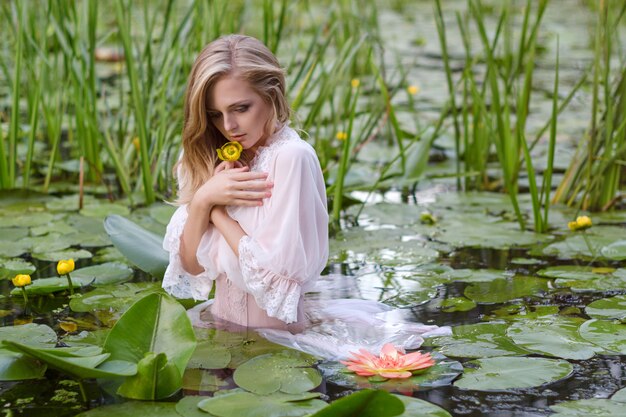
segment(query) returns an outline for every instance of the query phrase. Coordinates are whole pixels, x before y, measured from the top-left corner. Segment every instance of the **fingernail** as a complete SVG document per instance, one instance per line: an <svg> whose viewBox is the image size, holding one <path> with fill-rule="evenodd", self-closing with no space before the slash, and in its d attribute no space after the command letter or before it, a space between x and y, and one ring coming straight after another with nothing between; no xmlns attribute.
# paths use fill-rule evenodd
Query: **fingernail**
<svg viewBox="0 0 626 417"><path fill-rule="evenodd" d="M268 192L266 193L265 194L266 197L271 197L272 194Z"/></svg>

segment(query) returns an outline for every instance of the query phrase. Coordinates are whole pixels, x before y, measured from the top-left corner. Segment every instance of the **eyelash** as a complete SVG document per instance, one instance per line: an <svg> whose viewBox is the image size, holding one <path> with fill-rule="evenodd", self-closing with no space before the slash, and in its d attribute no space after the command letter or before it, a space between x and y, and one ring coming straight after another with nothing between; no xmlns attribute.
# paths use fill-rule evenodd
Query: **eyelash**
<svg viewBox="0 0 626 417"><path fill-rule="evenodd" d="M243 106L235 108L235 111L239 113L245 113L249 108L249 106ZM214 119L219 118L222 116L221 113L216 112L214 113L209 113L208 115L210 119Z"/></svg>

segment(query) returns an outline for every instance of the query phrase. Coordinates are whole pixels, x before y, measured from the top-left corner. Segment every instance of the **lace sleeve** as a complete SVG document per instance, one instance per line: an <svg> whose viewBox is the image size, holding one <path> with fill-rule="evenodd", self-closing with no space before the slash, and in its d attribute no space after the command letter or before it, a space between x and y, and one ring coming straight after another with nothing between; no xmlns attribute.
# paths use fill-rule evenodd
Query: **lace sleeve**
<svg viewBox="0 0 626 417"><path fill-rule="evenodd" d="M163 243L163 248L169 252L169 264L167 268L163 279L162 286L168 293L177 298L192 298L195 300L206 300L212 288L213 281L218 276L208 254L197 253L198 261L205 271L196 275L191 274L184 270L179 254L180 246L180 240L187 218L187 206L184 205L179 207L173 215L168 225L165 237ZM205 233L203 240L207 238Z"/></svg>
<svg viewBox="0 0 626 417"><path fill-rule="evenodd" d="M277 318L287 323L296 322L299 302L305 286L318 277L326 263L328 255L328 217L324 182L317 158L314 151L309 144L303 141L294 141L279 147L268 169L269 179L274 182L272 196L264 206L265 214L259 224L239 241L239 261L243 280L248 292L253 295L258 305L267 312L268 316Z"/></svg>

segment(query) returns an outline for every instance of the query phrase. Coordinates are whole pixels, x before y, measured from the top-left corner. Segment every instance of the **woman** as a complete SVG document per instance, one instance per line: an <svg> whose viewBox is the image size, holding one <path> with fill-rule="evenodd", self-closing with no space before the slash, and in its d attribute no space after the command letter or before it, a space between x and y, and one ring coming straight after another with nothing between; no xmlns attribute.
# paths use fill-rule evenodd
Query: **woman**
<svg viewBox="0 0 626 417"><path fill-rule="evenodd" d="M210 43L195 60L189 79L185 102L185 118L182 136L183 154L178 167L179 206L168 226L164 246L170 253L170 262L162 286L176 297L206 300L215 281L216 287L211 312L215 319L242 326L297 330L304 322L301 300L308 284L318 277L327 261L328 254L327 213L324 183L319 163L313 148L288 126L290 112L285 96L285 76L276 58L260 41L247 36L229 35ZM244 150L238 162L219 161L217 150L226 143L236 141Z"/></svg>

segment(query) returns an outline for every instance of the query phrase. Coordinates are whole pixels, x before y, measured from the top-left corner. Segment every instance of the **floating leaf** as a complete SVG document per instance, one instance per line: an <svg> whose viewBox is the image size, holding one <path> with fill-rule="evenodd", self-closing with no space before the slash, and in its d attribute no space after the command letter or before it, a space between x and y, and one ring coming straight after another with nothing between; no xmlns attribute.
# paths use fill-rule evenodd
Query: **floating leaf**
<svg viewBox="0 0 626 417"><path fill-rule="evenodd" d="M275 392L269 395L258 395L253 393L236 391L206 399L198 403L199 408L213 415L224 417L284 417L288 416L292 417L307 416L326 406L326 403L318 399L319 393L312 393L290 394Z"/></svg>
<svg viewBox="0 0 626 417"><path fill-rule="evenodd" d="M163 237L155 234L144 229L126 218L116 215L111 215L106 218L104 222L104 226L115 247L140 269L147 272L156 277L162 277L169 262L169 255L162 247L163 241Z"/></svg>
<svg viewBox="0 0 626 417"><path fill-rule="evenodd" d="M211 341L204 341L198 343L193 355L188 364L188 368L215 369L222 369L227 367L231 360L231 354L228 349Z"/></svg>
<svg viewBox="0 0 626 417"><path fill-rule="evenodd" d="M438 351L447 356L455 357L474 358L478 358L498 356L523 355L529 352L515 345L511 339L506 336L507 323L476 323L478 324L463 325L452 327L453 336L438 337L430 339L430 345L438 347Z"/></svg>
<svg viewBox="0 0 626 417"><path fill-rule="evenodd" d="M390 391L409 392L423 390L441 386L450 385L455 378L463 371L463 366L459 362L450 360L441 354L436 352L431 352L432 356L437 364L425 371L406 379L392 379L378 382L372 381L366 377L359 376L353 373L346 372L346 367L338 362L324 362L318 365L318 367L327 381L343 387L352 388L365 389L369 388Z"/></svg>
<svg viewBox="0 0 626 417"><path fill-rule="evenodd" d="M92 291L80 295L70 299L70 308L76 312L91 312L99 310L106 310L118 314L127 310L133 303L147 294L152 292L159 291L161 287L159 283L141 282L139 283L124 283L120 285L108 286L101 286Z"/></svg>
<svg viewBox="0 0 626 417"><path fill-rule="evenodd" d="M551 359L521 357L517 358L507 357L495 357L475 360L467 362L479 368L470 368L466 367L461 378L453 384L458 388L485 391L494 391L534 387L558 381L569 376L573 371L573 367L568 361Z"/></svg>
<svg viewBox="0 0 626 417"><path fill-rule="evenodd" d="M538 271L538 274L548 277L557 278L554 283L558 287L566 287L570 288L574 291L594 291L603 290L626 289L626 269L621 268L615 269L597 268L585 266L566 265L547 268Z"/></svg>
<svg viewBox="0 0 626 417"><path fill-rule="evenodd" d="M626 316L626 295L620 295L618 296L597 300L589 304L585 309L586 314L593 318L602 319L620 319Z"/></svg>
<svg viewBox="0 0 626 417"><path fill-rule="evenodd" d="M445 410L433 404L423 400L403 395L392 394L403 402L405 409L404 413L400 414L399 417L451 417L451 415Z"/></svg>
<svg viewBox="0 0 626 417"><path fill-rule="evenodd" d="M469 311L476 308L477 304L472 300L468 299L464 297L454 297L441 300L438 305L442 312L462 312Z"/></svg>
<svg viewBox="0 0 626 417"><path fill-rule="evenodd" d="M212 398L212 397L205 396L189 395L182 398L176 405L176 411L180 416L185 417L210 417L211 415L203 411L198 408L198 403L206 399Z"/></svg>
<svg viewBox="0 0 626 417"><path fill-rule="evenodd" d="M626 388L622 388L616 392L611 396L611 400L619 402L626 403Z"/></svg>
<svg viewBox="0 0 626 417"><path fill-rule="evenodd" d="M0 381L13 381L39 378L43 376L47 368L45 364L37 360L30 356L23 353L0 348Z"/></svg>
<svg viewBox="0 0 626 417"><path fill-rule="evenodd" d="M0 327L0 341L13 341L39 347L47 347L54 346L57 341L57 337L56 333L53 329L46 325L31 323L29 323L24 325Z"/></svg>
<svg viewBox="0 0 626 417"><path fill-rule="evenodd" d="M553 417L579 417L602 416L620 416L624 415L624 403L607 399L591 398L593 399L588 399L562 402L558 404L550 406L550 408L554 413L550 415Z"/></svg>
<svg viewBox="0 0 626 417"><path fill-rule="evenodd" d="M580 326L579 333L584 339L609 351L616 352L622 354L626 354L626 325L618 321L612 321L591 319L587 321Z"/></svg>
<svg viewBox="0 0 626 417"><path fill-rule="evenodd" d="M489 282L478 282L470 284L464 291L464 295L468 298L478 303L502 303L508 301L533 295L538 295L548 290L547 280L534 277L520 276L515 276L509 279L499 278Z"/></svg>
<svg viewBox="0 0 626 417"><path fill-rule="evenodd" d="M352 393L339 399L309 417L350 417L354 416L365 417L389 417L398 416L405 412L405 408L404 403L397 397L382 390L372 390L368 389Z"/></svg>
<svg viewBox="0 0 626 417"><path fill-rule="evenodd" d="M16 259L8 260L0 263L0 279L4 279L11 278L18 274L32 274L36 270L35 266L31 263L19 258Z"/></svg>
<svg viewBox="0 0 626 417"><path fill-rule="evenodd" d="M182 388L187 391L192 391L196 393L201 392L205 393L208 392L214 392L229 386L230 384L214 371L212 370L197 369L187 368L183 377Z"/></svg>
<svg viewBox="0 0 626 417"><path fill-rule="evenodd" d="M249 360L238 367L233 375L235 383L241 387L256 394L269 394L279 391L289 394L298 394L316 388L323 381L319 372L311 367L316 360L311 356L292 350L284 350L283 352L258 356Z"/></svg>
<svg viewBox="0 0 626 417"><path fill-rule="evenodd" d="M571 318L552 318L548 317L543 319L519 321L512 324L507 331L507 335L519 346L530 351L565 359L582 360L591 358L597 353L602 351L602 349L582 338L578 333L578 329L583 320Z"/></svg>
<svg viewBox="0 0 626 417"><path fill-rule="evenodd" d="M29 346L10 341L5 341L5 345L12 349L14 349L34 357L44 362L49 366L74 377L82 379L87 378L108 378L134 375L137 371L136 364L131 362L115 360L104 362L109 356L109 353L92 356L79 356L69 355L64 352L57 352L53 349L48 350Z"/></svg>
<svg viewBox="0 0 626 417"><path fill-rule="evenodd" d="M621 240L614 242L602 247L601 252L602 256L610 260L615 260L620 261L626 259L626 240Z"/></svg>
<svg viewBox="0 0 626 417"><path fill-rule="evenodd" d="M74 249L68 249L66 250L49 252L35 253L30 254L32 257L39 260L52 262L56 262L62 259L74 259L75 261L81 259L88 259L93 256L90 252L84 249L72 250Z"/></svg>

